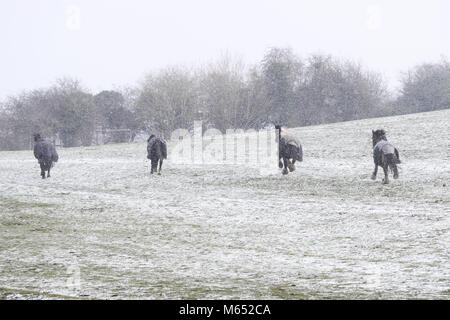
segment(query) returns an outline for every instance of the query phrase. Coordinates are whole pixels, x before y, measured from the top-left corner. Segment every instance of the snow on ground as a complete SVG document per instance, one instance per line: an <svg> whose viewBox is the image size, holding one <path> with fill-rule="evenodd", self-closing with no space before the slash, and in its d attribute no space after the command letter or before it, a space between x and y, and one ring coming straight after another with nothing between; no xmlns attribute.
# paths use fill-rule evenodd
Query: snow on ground
<svg viewBox="0 0 450 320"><path fill-rule="evenodd" d="M401 298L450 299L450 175L449 128L450 110L436 112L293 129L304 145L304 161L292 175L260 175L259 171L244 167L216 165L203 167L165 163L163 176L150 176L145 144L112 145L59 150L61 160L54 169L52 179L41 181L38 165L30 152L0 152L0 298L17 299L101 298L110 299L204 299L209 298L308 299ZM382 169L376 181L372 181L371 129L385 128L389 139L399 148L402 162L399 179L386 186L381 184Z"/></svg>

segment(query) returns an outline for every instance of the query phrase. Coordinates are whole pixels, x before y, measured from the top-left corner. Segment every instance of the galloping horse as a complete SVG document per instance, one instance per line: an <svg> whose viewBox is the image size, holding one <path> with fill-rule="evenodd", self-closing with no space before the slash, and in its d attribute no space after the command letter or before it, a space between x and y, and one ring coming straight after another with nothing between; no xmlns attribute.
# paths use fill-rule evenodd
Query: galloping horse
<svg viewBox="0 0 450 320"><path fill-rule="evenodd" d="M283 128L278 125L274 127L278 130L279 146L279 168L284 170L281 172L285 175L291 172L295 171L295 161L303 162L303 154L302 147L300 143L297 138L290 134Z"/></svg>
<svg viewBox="0 0 450 320"><path fill-rule="evenodd" d="M158 170L158 175L161 175L162 164L164 159L167 159L167 147L166 142L162 139L153 135L151 135L148 140L147 151L147 158L151 160L151 175ZM158 162L159 164L159 171L158 168Z"/></svg>
<svg viewBox="0 0 450 320"><path fill-rule="evenodd" d="M387 141L386 134L384 130L372 130L373 151L373 155L375 167L374 171L372 175L372 180L376 180L378 166L382 167L384 171L384 175L383 184L388 184L389 182L388 171L389 167L393 173L394 179L398 179L399 175L398 171L397 164L401 163L399 157L399 152L392 144Z"/></svg>
<svg viewBox="0 0 450 320"><path fill-rule="evenodd" d="M33 152L35 157L38 161L40 165L41 171L41 175L42 179L46 179L46 171L47 173L47 178L50 178L50 173L51 169L54 165L55 162L58 162L59 157L54 146L50 142L46 141L42 138L40 134L35 134L34 139L35 143Z"/></svg>

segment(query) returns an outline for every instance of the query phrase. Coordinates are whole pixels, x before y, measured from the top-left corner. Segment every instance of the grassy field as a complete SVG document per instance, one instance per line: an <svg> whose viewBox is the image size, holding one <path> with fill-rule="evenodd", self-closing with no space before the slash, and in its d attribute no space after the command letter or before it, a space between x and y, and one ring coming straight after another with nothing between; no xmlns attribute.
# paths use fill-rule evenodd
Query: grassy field
<svg viewBox="0 0 450 320"><path fill-rule="evenodd" d="M31 152L0 152L0 299L204 299L209 298L252 299L362 299L394 298L405 299L450 299L450 131L449 126L450 110L443 111L300 128L292 130L304 144L304 160L293 174L260 175L257 169L224 165L190 166L166 162L162 176L150 176L145 144L140 143L59 150L60 161L54 169L52 179L40 180L38 165ZM390 185L381 185L381 171L376 182L370 179L373 168L371 144L371 129L385 128L389 139L398 147L402 161L399 180L392 180Z"/></svg>

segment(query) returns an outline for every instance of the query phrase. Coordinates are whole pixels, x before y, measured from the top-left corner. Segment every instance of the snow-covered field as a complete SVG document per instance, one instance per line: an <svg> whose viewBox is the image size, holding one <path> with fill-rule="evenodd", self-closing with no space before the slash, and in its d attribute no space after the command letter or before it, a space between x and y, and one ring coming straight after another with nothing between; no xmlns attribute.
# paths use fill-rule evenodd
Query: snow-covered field
<svg viewBox="0 0 450 320"><path fill-rule="evenodd" d="M38 165L31 152L0 152L0 298L30 298L181 299L229 298L286 299L401 298L450 299L450 110L379 119L374 119L294 129L304 146L304 161L292 175L261 175L257 169L219 165L199 167L166 162L162 176L150 176L145 144L113 145L59 150L60 161L54 169L52 179L40 180ZM390 185L381 185L381 169L377 181L372 181L371 129L385 128L389 139L399 148L402 161L399 180L392 180Z"/></svg>

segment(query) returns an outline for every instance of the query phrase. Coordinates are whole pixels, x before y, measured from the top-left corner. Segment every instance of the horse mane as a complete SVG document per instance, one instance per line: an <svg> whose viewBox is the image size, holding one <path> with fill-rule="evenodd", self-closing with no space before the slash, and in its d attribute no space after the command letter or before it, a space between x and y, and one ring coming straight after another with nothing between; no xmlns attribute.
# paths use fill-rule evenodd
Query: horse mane
<svg viewBox="0 0 450 320"><path fill-rule="evenodd" d="M41 139L42 139L42 137L40 133L36 133L32 136L34 137L34 141L36 141L36 142Z"/></svg>
<svg viewBox="0 0 450 320"><path fill-rule="evenodd" d="M381 129L379 129L373 132L373 137L374 137L378 138L382 140L386 140L387 142L386 134L385 130Z"/></svg>
<svg viewBox="0 0 450 320"><path fill-rule="evenodd" d="M155 135L153 134L151 134L147 141L147 142L151 142L149 141L153 139L151 138L155 138Z"/></svg>

